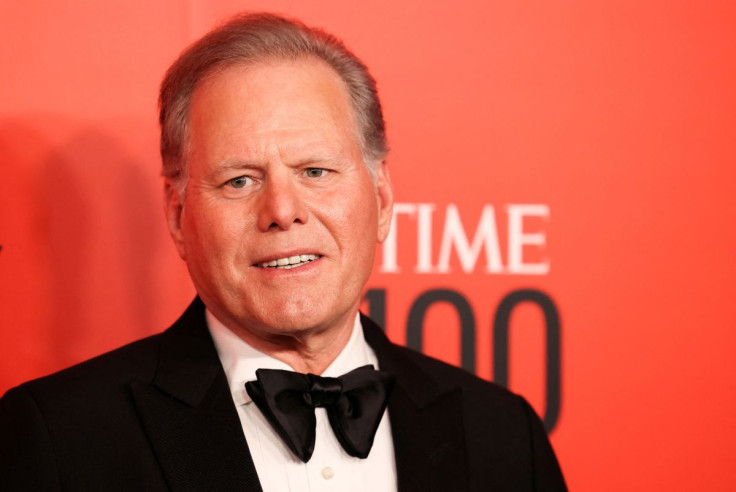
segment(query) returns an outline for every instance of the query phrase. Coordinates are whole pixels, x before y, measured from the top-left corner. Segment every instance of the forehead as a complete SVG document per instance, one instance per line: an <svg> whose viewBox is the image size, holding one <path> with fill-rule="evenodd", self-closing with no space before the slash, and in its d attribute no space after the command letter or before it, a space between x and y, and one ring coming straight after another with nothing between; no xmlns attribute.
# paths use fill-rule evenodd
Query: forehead
<svg viewBox="0 0 736 492"><path fill-rule="evenodd" d="M260 132L312 126L328 130L347 131L355 135L356 127L349 95L346 85L339 75L325 62L317 58L307 57L295 60L269 59L255 63L235 65L215 72L200 83L193 93L190 109L190 126L194 133L209 130L223 131L236 128L242 132Z"/></svg>

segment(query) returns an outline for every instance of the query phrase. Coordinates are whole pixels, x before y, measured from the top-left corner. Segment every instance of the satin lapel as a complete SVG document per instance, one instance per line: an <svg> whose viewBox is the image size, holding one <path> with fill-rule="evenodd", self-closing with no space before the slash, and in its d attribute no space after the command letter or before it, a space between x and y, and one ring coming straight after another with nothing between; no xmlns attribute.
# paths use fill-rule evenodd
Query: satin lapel
<svg viewBox="0 0 736 492"><path fill-rule="evenodd" d="M381 369L394 375L398 379L388 407L394 445L398 479L399 492L422 491L448 491L459 492L468 490L468 462L466 453L465 434L459 388L445 387L406 357L399 348L390 343L380 329L368 317L360 316L366 339L376 353Z"/></svg>
<svg viewBox="0 0 736 492"><path fill-rule="evenodd" d="M230 393L225 375L220 365L214 345L206 328L203 304L197 298L185 313L163 336L159 365L153 383L132 380L131 388L142 422L170 487L174 491L231 490L262 491Z"/></svg>

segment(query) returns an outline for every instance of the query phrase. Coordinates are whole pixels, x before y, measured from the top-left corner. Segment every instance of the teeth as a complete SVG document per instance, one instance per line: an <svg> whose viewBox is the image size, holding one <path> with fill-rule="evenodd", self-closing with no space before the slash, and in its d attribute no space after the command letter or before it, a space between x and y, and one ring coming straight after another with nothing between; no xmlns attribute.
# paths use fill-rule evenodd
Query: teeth
<svg viewBox="0 0 736 492"><path fill-rule="evenodd" d="M319 258L319 255L309 254L305 254L301 255L296 255L286 258L282 258L258 264L259 267L274 267L282 269L289 269L298 267L315 260Z"/></svg>

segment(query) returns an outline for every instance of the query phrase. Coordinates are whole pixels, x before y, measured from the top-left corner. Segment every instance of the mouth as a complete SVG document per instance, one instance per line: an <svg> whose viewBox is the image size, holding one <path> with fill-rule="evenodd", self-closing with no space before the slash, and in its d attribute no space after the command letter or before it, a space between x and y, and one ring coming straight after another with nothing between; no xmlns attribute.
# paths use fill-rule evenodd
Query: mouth
<svg viewBox="0 0 736 492"><path fill-rule="evenodd" d="M309 254L303 254L301 255L295 255L277 259L266 262L258 263L255 266L262 268L291 269L300 267L318 259L321 258L321 255Z"/></svg>

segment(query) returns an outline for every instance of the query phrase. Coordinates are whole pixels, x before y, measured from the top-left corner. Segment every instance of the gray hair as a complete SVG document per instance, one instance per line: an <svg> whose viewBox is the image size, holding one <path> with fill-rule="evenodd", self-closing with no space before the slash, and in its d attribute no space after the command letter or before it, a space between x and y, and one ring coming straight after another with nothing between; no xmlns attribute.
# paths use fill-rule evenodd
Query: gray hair
<svg viewBox="0 0 736 492"><path fill-rule="evenodd" d="M267 13L239 14L188 47L168 70L162 83L159 96L159 121L161 128L160 147L164 177L175 182L185 181L187 174L186 160L189 131L189 111L193 92L201 81L216 72L235 65L250 64L269 59L295 60L311 56L323 60L337 72L347 86L364 161L370 173L375 177L375 168L388 154L384 120L375 81L364 64L335 37L319 29L309 27L299 21Z"/></svg>

